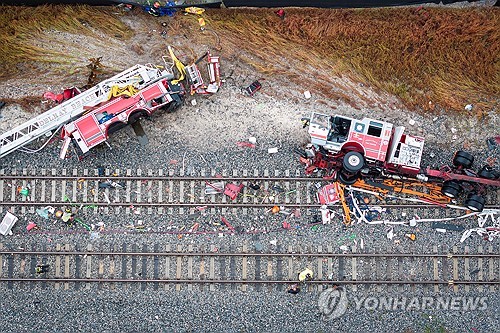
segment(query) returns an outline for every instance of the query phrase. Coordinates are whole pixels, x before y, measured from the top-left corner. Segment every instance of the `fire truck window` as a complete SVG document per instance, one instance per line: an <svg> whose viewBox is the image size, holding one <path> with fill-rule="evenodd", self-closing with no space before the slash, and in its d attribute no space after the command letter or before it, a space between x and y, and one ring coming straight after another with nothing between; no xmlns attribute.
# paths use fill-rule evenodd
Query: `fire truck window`
<svg viewBox="0 0 500 333"><path fill-rule="evenodd" d="M372 136L379 137L380 137L382 132L382 128L381 127L369 126L367 134Z"/></svg>

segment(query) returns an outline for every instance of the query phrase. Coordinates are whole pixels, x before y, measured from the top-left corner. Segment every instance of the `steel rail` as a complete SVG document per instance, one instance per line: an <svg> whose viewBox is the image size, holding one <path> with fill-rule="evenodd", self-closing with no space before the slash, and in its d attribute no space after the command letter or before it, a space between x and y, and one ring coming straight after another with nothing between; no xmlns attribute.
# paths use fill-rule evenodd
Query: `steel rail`
<svg viewBox="0 0 500 333"><path fill-rule="evenodd" d="M13 251L1 250L0 255L54 255L107 256L168 256L205 257L209 256L216 257L299 257L403 257L414 258L418 257L437 258L475 257L482 258L500 258L500 254L457 254L453 253L443 254L430 253L426 254L389 253L219 253L209 253L179 252L101 252L79 251Z"/></svg>
<svg viewBox="0 0 500 333"><path fill-rule="evenodd" d="M54 176L46 175L48 176L28 175L0 175L0 179L29 180L37 180L35 179L45 180L105 180L109 179L114 180L160 180L164 181L167 180L201 181L243 181L252 180L275 181L332 181L324 178L298 177L285 177L247 176L243 177L227 176L216 177L212 176L203 177L199 176L194 177L190 176L111 176L113 175L105 176L60 176L58 175Z"/></svg>
<svg viewBox="0 0 500 333"><path fill-rule="evenodd" d="M85 202L75 202L63 201L55 202L51 201L41 202L24 201L18 202L0 202L0 206L39 206L56 205L61 206L70 204L80 206L117 207L133 205L133 206L154 207L198 207L202 206L213 207L238 208L260 208L264 207L270 208L276 206L288 208L318 208L322 206L320 203L312 203L308 204L302 203L262 203L234 203L230 202L224 203L214 203L208 202L190 203L186 202L182 203L173 203L163 202L159 203L147 202L137 202L133 201L125 202L93 202L89 201ZM397 208L437 208L441 209L445 208L438 205L430 204L380 204L378 205L368 205L368 207ZM485 205L483 209L498 209L500 206L492 205ZM328 207L341 207L341 204L328 205Z"/></svg>
<svg viewBox="0 0 500 333"><path fill-rule="evenodd" d="M186 279L149 279L97 278L0 278L0 281L13 282L76 282L87 283L91 282L102 283L169 283L202 284L281 284L298 283L294 280L216 280ZM435 284L456 285L493 285L500 284L500 281L477 281L447 280L449 281L441 280L436 281L430 280L421 281L403 280L394 280L390 281L386 280L314 280L306 282L309 284L385 284L390 285L401 284L416 285L414 284L426 285Z"/></svg>

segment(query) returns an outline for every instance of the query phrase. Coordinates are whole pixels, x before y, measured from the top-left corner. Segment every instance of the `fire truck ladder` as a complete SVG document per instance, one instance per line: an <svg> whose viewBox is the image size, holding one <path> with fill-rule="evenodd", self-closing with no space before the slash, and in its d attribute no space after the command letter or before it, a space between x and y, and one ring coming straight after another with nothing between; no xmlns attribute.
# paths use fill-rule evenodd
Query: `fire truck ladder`
<svg viewBox="0 0 500 333"><path fill-rule="evenodd" d="M23 124L5 133L0 136L0 158L18 149L55 129L59 128L71 120L83 114L87 108L95 106L108 99L108 94L113 86L117 86L121 87L132 84L137 88L141 89L163 78L173 78L172 73L166 70L162 71L151 65L136 65L108 79L64 102Z"/></svg>
<svg viewBox="0 0 500 333"><path fill-rule="evenodd" d="M387 179L380 182L377 182L369 180L359 180L354 183L352 187L360 188L385 195L390 192L395 193L401 193L418 197L420 199L431 203L446 204L450 203L451 199L440 192L441 187L437 185L415 181L404 181Z"/></svg>
<svg viewBox="0 0 500 333"><path fill-rule="evenodd" d="M347 204L344 191L345 186L339 182L335 182L335 188L342 206L344 214L344 223L347 227L351 225L351 212L348 205Z"/></svg>

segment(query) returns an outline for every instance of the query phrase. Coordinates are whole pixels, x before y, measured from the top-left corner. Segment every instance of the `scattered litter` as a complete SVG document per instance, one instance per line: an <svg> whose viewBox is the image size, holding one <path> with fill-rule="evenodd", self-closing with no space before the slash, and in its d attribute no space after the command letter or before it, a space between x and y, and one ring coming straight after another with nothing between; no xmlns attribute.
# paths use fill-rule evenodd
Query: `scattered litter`
<svg viewBox="0 0 500 333"><path fill-rule="evenodd" d="M205 12L205 9L197 7L187 7L186 9L185 7L185 12L188 13L193 14L200 15Z"/></svg>
<svg viewBox="0 0 500 333"><path fill-rule="evenodd" d="M194 98L192 101L191 99L191 104L192 106L196 106L197 104L196 100Z"/></svg>
<svg viewBox="0 0 500 333"><path fill-rule="evenodd" d="M467 104L464 109L467 111L471 111L473 107L473 105L471 104Z"/></svg>
<svg viewBox="0 0 500 333"><path fill-rule="evenodd" d="M49 217L49 206L47 207L36 209L36 213L40 216L46 219L50 218Z"/></svg>
<svg viewBox="0 0 500 333"><path fill-rule="evenodd" d="M224 182L223 181L212 183L206 182L205 194L208 195L222 193L224 192Z"/></svg>
<svg viewBox="0 0 500 333"><path fill-rule="evenodd" d="M415 123L415 120L411 119L410 118L409 123L411 126L415 125L416 121Z"/></svg>
<svg viewBox="0 0 500 333"><path fill-rule="evenodd" d="M235 200L237 196L240 192L241 190L244 186L243 184L237 185L230 183L228 183L224 188L224 194L231 198L231 200Z"/></svg>
<svg viewBox="0 0 500 333"><path fill-rule="evenodd" d="M394 232L392 228L391 228L387 234L387 238L391 240L392 240L394 236Z"/></svg>
<svg viewBox="0 0 500 333"><path fill-rule="evenodd" d="M276 147L272 148L269 148L268 151L269 154L273 154L278 152L278 148Z"/></svg>
<svg viewBox="0 0 500 333"><path fill-rule="evenodd" d="M254 144L250 142L237 142L237 146L242 147L255 148L255 144Z"/></svg>
<svg viewBox="0 0 500 333"><path fill-rule="evenodd" d="M285 229L289 229L291 228L291 224L286 221L285 220L282 224L282 227Z"/></svg>
<svg viewBox="0 0 500 333"><path fill-rule="evenodd" d="M457 131L457 129L452 127L451 130L451 131L454 135Z"/></svg>
<svg viewBox="0 0 500 333"><path fill-rule="evenodd" d="M253 96L256 92L262 88L262 84L257 80L256 80L246 88L245 89L246 92L251 96Z"/></svg>
<svg viewBox="0 0 500 333"><path fill-rule="evenodd" d="M21 188L19 192L22 196L27 197L29 196L29 189L25 187L26 188Z"/></svg>
<svg viewBox="0 0 500 333"><path fill-rule="evenodd" d="M341 247L340 245L340 250L345 251L343 252L347 252L349 249L350 248L346 245L342 245Z"/></svg>
<svg viewBox="0 0 500 333"><path fill-rule="evenodd" d="M334 184L333 183L325 186L319 189L317 193L317 198L321 205L332 205L338 202L339 200L339 196L337 192ZM318 185L321 186L321 184L315 184L316 187Z"/></svg>
<svg viewBox="0 0 500 333"><path fill-rule="evenodd" d="M276 238L272 240L270 242L271 245L277 246L277 239Z"/></svg>
<svg viewBox="0 0 500 333"><path fill-rule="evenodd" d="M275 10L275 14L283 20L285 19L286 14L284 10L285 9L280 9L276 11Z"/></svg>
<svg viewBox="0 0 500 333"><path fill-rule="evenodd" d="M199 223L195 223L190 229L191 234L192 232L196 232L198 229L200 224Z"/></svg>
<svg viewBox="0 0 500 333"><path fill-rule="evenodd" d="M225 217L221 216L221 221L233 232L235 232L235 228L229 223Z"/></svg>
<svg viewBox="0 0 500 333"><path fill-rule="evenodd" d="M2 221L0 224L0 234L4 235L11 235L13 234L11 230L14 225L18 220L16 216L9 212L7 212Z"/></svg>
<svg viewBox="0 0 500 333"><path fill-rule="evenodd" d="M113 188L120 189L124 187L122 184L116 182L111 180L112 179L107 179L107 180L103 182L99 182L99 188Z"/></svg>
<svg viewBox="0 0 500 333"><path fill-rule="evenodd" d="M304 96L306 99L310 99L311 98L311 94L310 91L304 91Z"/></svg>
<svg viewBox="0 0 500 333"><path fill-rule="evenodd" d="M33 222L29 222L26 228L27 231L29 231L37 227L37 224Z"/></svg>
<svg viewBox="0 0 500 333"><path fill-rule="evenodd" d="M416 235L412 233L410 234L405 234L406 237L413 241L417 240L416 239Z"/></svg>
<svg viewBox="0 0 500 333"><path fill-rule="evenodd" d="M443 232L446 232L446 230L455 231L462 231L466 228L462 227L464 226L452 224L448 224L437 222L433 222L431 226L434 230L435 228L437 232L439 228L440 229L445 231Z"/></svg>
<svg viewBox="0 0 500 333"><path fill-rule="evenodd" d="M279 213L280 209L280 207L278 206L273 206L271 210L272 213L275 214Z"/></svg>
<svg viewBox="0 0 500 333"><path fill-rule="evenodd" d="M248 140L250 143L255 145L256 143L256 138L254 137L250 137Z"/></svg>
<svg viewBox="0 0 500 333"><path fill-rule="evenodd" d="M500 145L500 136L495 136L497 137L493 137L486 140L488 148L490 151L496 149L494 148L498 145Z"/></svg>

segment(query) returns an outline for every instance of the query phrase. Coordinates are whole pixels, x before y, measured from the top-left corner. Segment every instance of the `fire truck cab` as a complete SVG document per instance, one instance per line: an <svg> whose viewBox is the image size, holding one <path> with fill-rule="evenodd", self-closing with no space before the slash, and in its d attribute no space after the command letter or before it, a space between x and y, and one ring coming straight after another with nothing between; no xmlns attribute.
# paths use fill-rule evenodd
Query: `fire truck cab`
<svg viewBox="0 0 500 333"><path fill-rule="evenodd" d="M329 154L329 159L337 159L341 160L340 166L345 180L352 177L366 167L382 167L386 170L401 173L415 175L419 173L424 143L425 138L404 134L405 127L395 127L390 123L368 118L364 118L360 120L338 115L332 116L313 112L309 120L309 128L308 132L311 138L311 144L320 147Z"/></svg>

